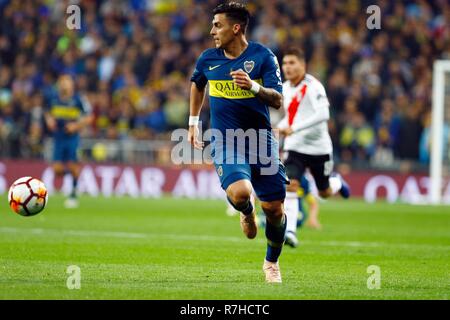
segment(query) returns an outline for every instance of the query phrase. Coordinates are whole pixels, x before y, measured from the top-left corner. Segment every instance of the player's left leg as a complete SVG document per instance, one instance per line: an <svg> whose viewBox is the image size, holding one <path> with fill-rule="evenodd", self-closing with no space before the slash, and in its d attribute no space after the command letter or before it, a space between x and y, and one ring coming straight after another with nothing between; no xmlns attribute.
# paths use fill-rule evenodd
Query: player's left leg
<svg viewBox="0 0 450 320"><path fill-rule="evenodd" d="M284 245L287 221L286 215L284 211L284 202L286 195L286 186L289 182L285 173L284 167L280 162L279 168L277 173L272 175L263 175L252 172L252 184L256 194L261 202L261 206L266 216L266 222L265 233L267 240L267 248L265 260L263 265L263 269L267 282L281 282L281 275L278 260Z"/></svg>
<svg viewBox="0 0 450 320"><path fill-rule="evenodd" d="M283 245L284 245L287 221L283 205L284 200L269 201L271 202L261 201L261 206L266 216L266 224L265 233L267 240L267 247L265 260L263 265L263 269L267 282L282 282L278 260L282 250Z"/></svg>

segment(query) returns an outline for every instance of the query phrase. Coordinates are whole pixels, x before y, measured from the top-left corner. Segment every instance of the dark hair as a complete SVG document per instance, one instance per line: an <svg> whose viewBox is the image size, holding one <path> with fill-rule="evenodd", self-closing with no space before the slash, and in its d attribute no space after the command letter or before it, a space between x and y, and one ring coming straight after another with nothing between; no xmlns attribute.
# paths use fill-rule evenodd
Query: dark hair
<svg viewBox="0 0 450 320"><path fill-rule="evenodd" d="M289 47L283 52L283 56L289 55L293 55L297 57L299 60L304 61L305 61L305 55L302 49L301 49L297 47Z"/></svg>
<svg viewBox="0 0 450 320"><path fill-rule="evenodd" d="M219 4L213 11L213 15L218 14L225 13L226 17L231 20L240 24L243 34L245 34L250 18L250 14L248 10L245 5L240 3L234 2L230 2L226 3Z"/></svg>

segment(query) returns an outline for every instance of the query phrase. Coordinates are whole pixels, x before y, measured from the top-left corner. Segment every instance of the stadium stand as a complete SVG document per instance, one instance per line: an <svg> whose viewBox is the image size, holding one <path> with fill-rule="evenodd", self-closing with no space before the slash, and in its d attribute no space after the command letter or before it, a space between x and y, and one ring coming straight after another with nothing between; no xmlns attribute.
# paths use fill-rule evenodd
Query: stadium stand
<svg viewBox="0 0 450 320"><path fill-rule="evenodd" d="M169 141L171 130L187 125L189 76L201 51L212 45L209 33L211 21L208 17L217 1L198 0L184 1L79 1L82 13L81 30L68 30L65 23L69 1L46 1L0 0L0 150L0 158L43 158L46 132L42 119L46 96L54 89L55 80L62 72L74 75L79 91L89 100L95 115L94 125L83 131L84 138L126 141ZM313 1L258 0L247 2L253 16L249 31L251 38L269 46L280 59L284 49L293 44L301 45L306 52L309 71L325 84L332 107L331 132L337 158L344 163L356 162L389 165L398 160L410 160L427 164L429 158L426 137L430 123L432 64L438 58L450 59L450 29L450 5L448 1L375 1L381 9L381 30L369 30L366 26L367 15L364 9L374 1ZM208 106L202 112L203 125L208 126Z"/></svg>

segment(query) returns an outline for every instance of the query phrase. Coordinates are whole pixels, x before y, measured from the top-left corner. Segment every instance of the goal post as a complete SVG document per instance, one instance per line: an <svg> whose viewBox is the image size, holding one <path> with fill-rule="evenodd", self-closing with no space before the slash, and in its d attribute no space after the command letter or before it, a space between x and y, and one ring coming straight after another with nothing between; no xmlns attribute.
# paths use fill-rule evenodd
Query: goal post
<svg viewBox="0 0 450 320"><path fill-rule="evenodd" d="M446 83L446 73L450 73L450 60L435 60L433 67L432 98L432 110L431 133L430 167L430 178L429 201L433 204L440 204L442 200L443 168L443 146L444 132L445 110L445 100L446 86L450 86L450 83Z"/></svg>

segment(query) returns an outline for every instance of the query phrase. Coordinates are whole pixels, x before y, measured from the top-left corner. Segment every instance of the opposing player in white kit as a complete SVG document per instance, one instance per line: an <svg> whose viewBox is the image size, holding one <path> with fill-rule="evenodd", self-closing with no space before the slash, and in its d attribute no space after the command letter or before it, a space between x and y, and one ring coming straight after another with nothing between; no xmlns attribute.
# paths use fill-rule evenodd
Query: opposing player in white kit
<svg viewBox="0 0 450 320"><path fill-rule="evenodd" d="M345 198L350 197L350 191L348 186L341 176L332 172L333 168L332 145L328 130L328 121L330 116L329 103L324 86L315 78L311 75L306 73L306 65L303 51L297 48L291 48L284 53L282 68L286 81L283 85L285 116L279 123L280 134L285 135L284 148L284 161L287 174L291 183L287 187L287 192L285 202L285 210L287 217L286 244L296 247L298 243L296 232L297 217L299 212L297 191L299 187L301 178L308 168L315 181L320 197L326 198L338 192Z"/></svg>

